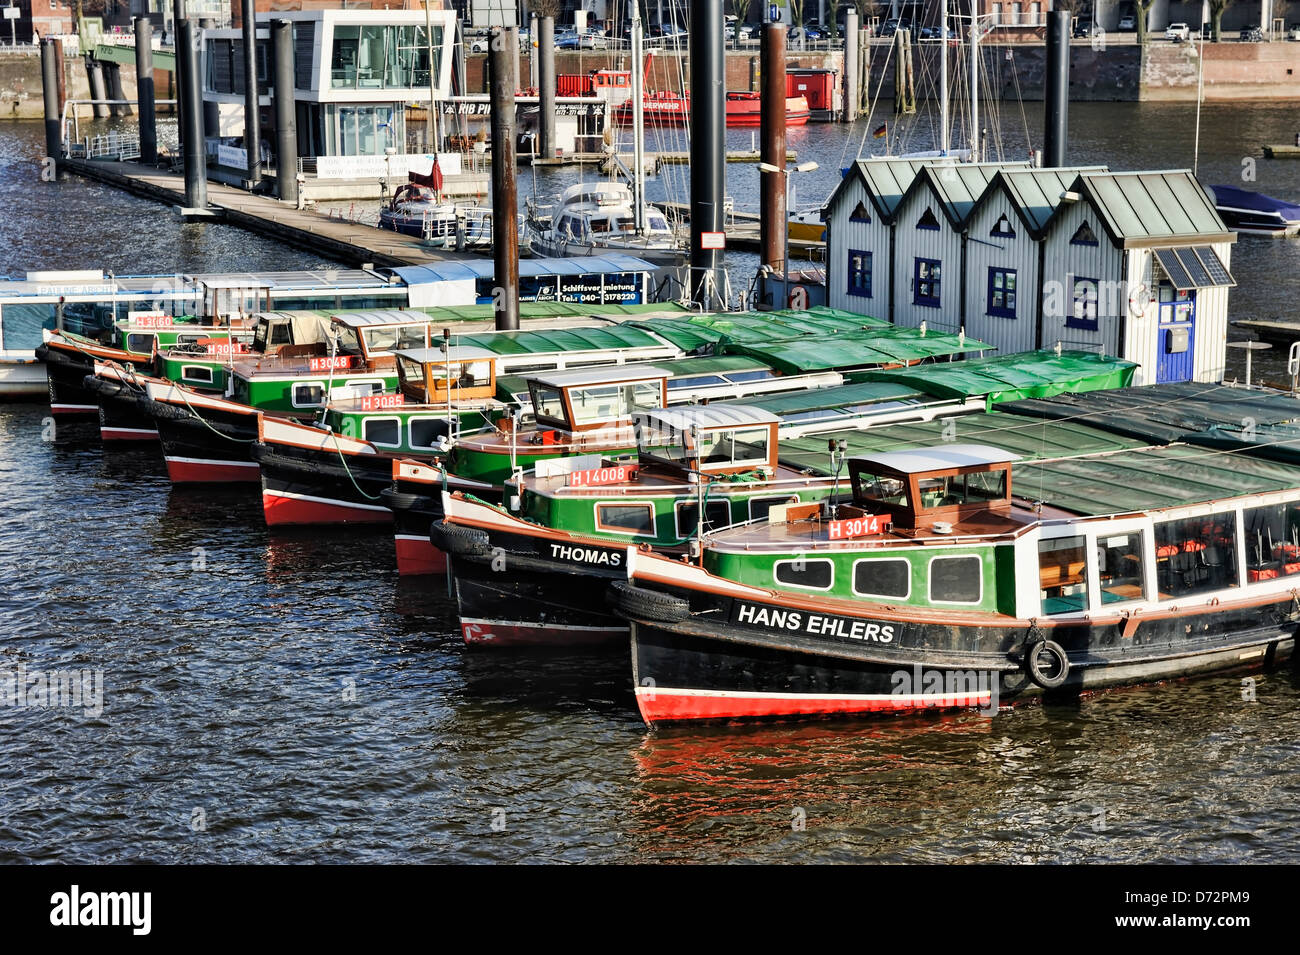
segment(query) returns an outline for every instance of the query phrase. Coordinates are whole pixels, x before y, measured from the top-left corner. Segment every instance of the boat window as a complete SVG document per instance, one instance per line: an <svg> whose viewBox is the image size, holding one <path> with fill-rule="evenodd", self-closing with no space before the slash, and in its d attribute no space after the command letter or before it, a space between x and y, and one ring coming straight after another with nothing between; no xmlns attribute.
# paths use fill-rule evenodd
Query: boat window
<svg viewBox="0 0 1300 955"><path fill-rule="evenodd" d="M874 475L864 472L855 476L855 496L860 501L871 501L905 507L909 506L907 482L899 477Z"/></svg>
<svg viewBox="0 0 1300 955"><path fill-rule="evenodd" d="M1238 586L1236 557L1236 513L1226 513L1156 523L1155 528L1157 586L1161 600L1172 600L1184 596Z"/></svg>
<svg viewBox="0 0 1300 955"><path fill-rule="evenodd" d="M604 233L610 231L610 220L606 218L591 218L589 222L592 233Z"/></svg>
<svg viewBox="0 0 1300 955"><path fill-rule="evenodd" d="M979 556L972 556L933 558L930 563L929 597L932 602L974 604L979 603L982 596L982 562Z"/></svg>
<svg viewBox="0 0 1300 955"><path fill-rule="evenodd" d="M778 561L774 567L774 579L779 584L811 589L826 590L832 586L834 575L834 566L832 561L828 559L809 560L802 558Z"/></svg>
<svg viewBox="0 0 1300 955"><path fill-rule="evenodd" d="M337 349L338 353L361 355L362 351L361 342L358 331L355 327L340 324L336 324L331 327L331 334L337 339Z"/></svg>
<svg viewBox="0 0 1300 955"><path fill-rule="evenodd" d="M652 215L648 217L649 228L654 231L668 231L668 226L666 221L662 216Z"/></svg>
<svg viewBox="0 0 1300 955"><path fill-rule="evenodd" d="M1082 535L1063 538L1040 540L1038 548L1041 611L1045 614L1056 614L1087 610L1088 601L1086 540Z"/></svg>
<svg viewBox="0 0 1300 955"><path fill-rule="evenodd" d="M152 352L155 339L153 334L133 333L126 336L126 349L129 351L144 354Z"/></svg>
<svg viewBox="0 0 1300 955"><path fill-rule="evenodd" d="M535 417L544 417L560 421L566 421L561 390L532 384L530 388Z"/></svg>
<svg viewBox="0 0 1300 955"><path fill-rule="evenodd" d="M750 499L749 505L749 516L751 520L767 519L772 507L789 503L796 498L792 495L778 495Z"/></svg>
<svg viewBox="0 0 1300 955"><path fill-rule="evenodd" d="M918 490L923 508L929 508L986 503L1003 499L1005 495L1006 470L978 471L963 474L924 478L918 481Z"/></svg>
<svg viewBox="0 0 1300 955"><path fill-rule="evenodd" d="M697 531L698 505L695 501L683 502L676 504L676 524L677 536L682 539L696 536ZM706 501L704 531L708 532L728 526L732 523L729 501Z"/></svg>
<svg viewBox="0 0 1300 955"><path fill-rule="evenodd" d="M727 374L728 379L734 383L745 382L751 382L771 379L776 377L770 369L758 369L749 371L733 372Z"/></svg>
<svg viewBox="0 0 1300 955"><path fill-rule="evenodd" d="M652 503L643 504L598 504L596 508L596 523L599 530L621 533L654 536L654 513Z"/></svg>
<svg viewBox="0 0 1300 955"><path fill-rule="evenodd" d="M365 419L363 425L363 439L376 445L395 447L400 444L401 430L401 420L397 417L387 417L379 418L371 417Z"/></svg>
<svg viewBox="0 0 1300 955"><path fill-rule="evenodd" d="M1143 538L1140 532L1117 534L1098 537L1096 547L1101 599L1103 603L1141 599L1145 596L1144 577L1144 557Z"/></svg>
<svg viewBox="0 0 1300 955"><path fill-rule="evenodd" d="M767 463L770 429L765 427L747 429L721 430L706 430L699 435L699 449L700 465L702 469L730 468L739 465L759 466Z"/></svg>
<svg viewBox="0 0 1300 955"><path fill-rule="evenodd" d="M908 560L900 558L887 558L885 559L865 559L856 561L853 568L853 580L852 585L854 593L861 596L902 599L906 599L910 596L911 586L911 564Z"/></svg>
<svg viewBox="0 0 1300 955"><path fill-rule="evenodd" d="M1248 509L1243 512L1248 583L1300 574L1300 503L1289 503Z"/></svg>
<svg viewBox="0 0 1300 955"><path fill-rule="evenodd" d="M209 336L205 334L182 334L177 336L176 343L177 345L195 344L204 338Z"/></svg>
<svg viewBox="0 0 1300 955"><path fill-rule="evenodd" d="M667 382L669 391L710 386L719 386L727 384L726 380L719 376L713 375L705 375L686 378L671 379Z"/></svg>
<svg viewBox="0 0 1300 955"><path fill-rule="evenodd" d="M375 353L426 347L427 341L428 324L366 328L363 333L366 347L366 353L371 355Z"/></svg>
<svg viewBox="0 0 1300 955"><path fill-rule="evenodd" d="M268 335L268 323L260 320L255 327L253 339L253 348L257 351L264 351L267 345Z"/></svg>
<svg viewBox="0 0 1300 955"><path fill-rule="evenodd" d="M404 356L397 356L397 369L400 380L418 385L424 382L421 363Z"/></svg>
<svg viewBox="0 0 1300 955"><path fill-rule="evenodd" d="M457 387L464 389L486 386L490 383L491 364L488 360L479 362L451 362L450 365L434 363L431 367L433 378L438 381L445 381L449 373L453 376Z"/></svg>
<svg viewBox="0 0 1300 955"><path fill-rule="evenodd" d="M439 439L448 433L448 426L446 420L441 418L425 416L409 418L408 429L410 447L414 449L437 450Z"/></svg>
<svg viewBox="0 0 1300 955"><path fill-rule="evenodd" d="M656 409L662 405L662 393L660 380L622 384L568 389L576 425L590 424L628 416L634 411Z"/></svg>
<svg viewBox="0 0 1300 955"><path fill-rule="evenodd" d="M181 369L181 379L190 382L199 382L211 384L214 380L214 373L211 367L199 365L183 365Z"/></svg>
<svg viewBox="0 0 1300 955"><path fill-rule="evenodd" d="M307 383L298 383L293 386L291 401L294 407L318 407L323 403L324 393L324 384L319 382L311 382Z"/></svg>
<svg viewBox="0 0 1300 955"><path fill-rule="evenodd" d="M288 322L277 322L270 327L269 334L269 345L273 346L284 344L289 344L291 341L291 330Z"/></svg>

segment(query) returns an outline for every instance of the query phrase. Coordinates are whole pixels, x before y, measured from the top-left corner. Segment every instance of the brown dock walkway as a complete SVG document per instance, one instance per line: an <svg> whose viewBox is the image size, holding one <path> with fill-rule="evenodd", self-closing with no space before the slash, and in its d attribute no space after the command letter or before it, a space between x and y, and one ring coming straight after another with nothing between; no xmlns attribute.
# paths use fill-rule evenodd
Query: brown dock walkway
<svg viewBox="0 0 1300 955"><path fill-rule="evenodd" d="M300 210L272 198L254 195L240 189L210 181L207 188L209 206L215 218L340 261L356 265L368 263L391 267L420 264L457 258L461 255L453 251L426 248L420 239L362 224L326 218L312 211ZM58 169L117 186L137 195L177 207L184 206L184 175L133 163L69 158L58 160Z"/></svg>

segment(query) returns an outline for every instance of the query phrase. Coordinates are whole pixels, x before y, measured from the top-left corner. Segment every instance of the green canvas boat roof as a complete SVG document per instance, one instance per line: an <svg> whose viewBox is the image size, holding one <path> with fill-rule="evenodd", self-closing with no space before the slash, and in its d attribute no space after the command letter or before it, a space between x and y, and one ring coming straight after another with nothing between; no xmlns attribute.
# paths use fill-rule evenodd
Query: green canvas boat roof
<svg viewBox="0 0 1300 955"><path fill-rule="evenodd" d="M1017 401L1000 405L1001 410L1021 415L1080 420L1117 434L1135 437L1146 443L1167 443L1186 440L1215 426L1232 427L1251 419L1256 427L1300 420L1300 399L1280 392L1202 383L1169 383L1082 394L1064 394L1049 398Z"/></svg>
<svg viewBox="0 0 1300 955"><path fill-rule="evenodd" d="M1046 503L1083 516L1104 516L1210 502L1220 499L1300 487L1300 467L1267 460L1238 451L1228 451L1178 444L1162 447L1146 447L1103 456L1019 463L1013 467L1012 491L1016 496Z"/></svg>
<svg viewBox="0 0 1300 955"><path fill-rule="evenodd" d="M912 402L926 397L923 393L900 384L885 382L862 382L825 388L821 388L754 398L730 399L714 404L740 403L764 409L784 418L808 412L842 408L848 413L856 406L886 402Z"/></svg>
<svg viewBox="0 0 1300 955"><path fill-rule="evenodd" d="M662 342L644 330L625 323L596 327L585 327L562 329L539 329L472 333L453 336L453 344L480 346L498 355L529 354L663 347Z"/></svg>
<svg viewBox="0 0 1300 955"><path fill-rule="evenodd" d="M1085 351L1040 350L1035 352L975 358L959 362L933 363L917 368L870 371L860 375L864 380L896 382L939 398L962 398L987 395L990 403L1036 397L1049 397L1065 392L1086 392L1098 389L1113 389L1128 386L1137 367L1136 363Z"/></svg>
<svg viewBox="0 0 1300 955"><path fill-rule="evenodd" d="M845 439L848 457L868 456L876 453L939 446L950 443L990 445L1016 454L1025 459L1038 459L1111 452L1145 446L1142 442L1117 436L1077 422L1033 420L1000 412L986 412L940 418L929 421L892 424L861 430L843 430L780 440L779 457L780 463L824 475L831 473L827 441Z"/></svg>
<svg viewBox="0 0 1300 955"><path fill-rule="evenodd" d="M990 349L990 345L973 339L946 333L929 332L924 335L917 329L891 327L854 333L843 333L830 338L819 336L758 344L728 344L724 346L729 354L742 354L761 359L786 374L803 373L829 369L845 369L919 361L930 358L949 356Z"/></svg>
<svg viewBox="0 0 1300 955"><path fill-rule="evenodd" d="M808 336L819 336L860 332L866 329L891 327L887 321L819 305L806 311L784 310L757 312L698 314L684 319L653 319L639 320L631 323L662 336L685 350L727 342L750 343L781 341Z"/></svg>

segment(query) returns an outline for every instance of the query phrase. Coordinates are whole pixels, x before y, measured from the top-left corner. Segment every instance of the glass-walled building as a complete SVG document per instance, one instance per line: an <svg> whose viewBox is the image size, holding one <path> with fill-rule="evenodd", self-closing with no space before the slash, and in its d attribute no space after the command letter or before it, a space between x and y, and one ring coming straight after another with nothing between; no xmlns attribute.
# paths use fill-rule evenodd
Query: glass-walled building
<svg viewBox="0 0 1300 955"><path fill-rule="evenodd" d="M430 11L431 31L426 31L426 13L422 10L350 10L258 13L259 75L263 119L267 129L273 121L270 81L274 74L269 38L270 21L286 18L293 23L295 62L295 98L300 157L381 157L389 147L399 154L408 153L405 113L407 103L422 105L429 101L431 66L435 98L448 96L455 29L452 11ZM222 137L237 138L243 133L243 39L236 30L212 30L205 32L205 101L218 104Z"/></svg>

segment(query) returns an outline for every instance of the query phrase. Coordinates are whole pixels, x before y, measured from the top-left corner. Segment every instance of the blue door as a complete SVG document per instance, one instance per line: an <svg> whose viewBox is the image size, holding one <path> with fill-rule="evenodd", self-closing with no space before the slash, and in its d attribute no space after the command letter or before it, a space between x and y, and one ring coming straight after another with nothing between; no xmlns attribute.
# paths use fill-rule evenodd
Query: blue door
<svg viewBox="0 0 1300 955"><path fill-rule="evenodd" d="M1191 381L1194 375L1195 290L1179 291L1167 282L1159 285L1158 352L1156 382L1168 382Z"/></svg>

